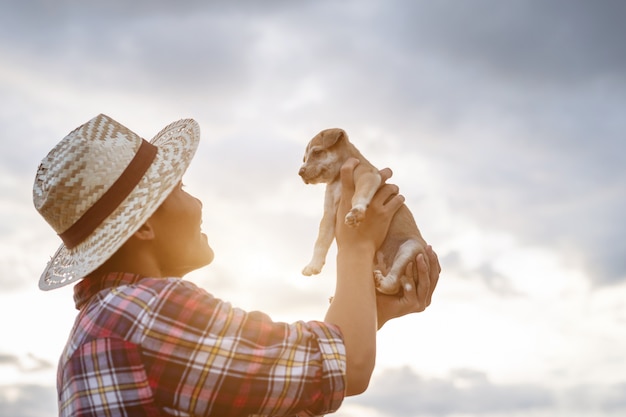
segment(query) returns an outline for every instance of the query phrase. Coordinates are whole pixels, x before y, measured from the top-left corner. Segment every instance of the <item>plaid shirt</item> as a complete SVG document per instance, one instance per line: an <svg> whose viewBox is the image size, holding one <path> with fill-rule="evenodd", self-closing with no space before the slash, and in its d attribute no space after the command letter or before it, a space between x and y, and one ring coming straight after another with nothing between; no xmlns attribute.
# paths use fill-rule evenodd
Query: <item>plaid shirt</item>
<svg viewBox="0 0 626 417"><path fill-rule="evenodd" d="M298 322L291 324L273 322L261 312L245 312L215 298L192 283L178 278L148 278L131 274L110 274L101 278L86 278L75 286L75 300L79 313L60 361L58 375L60 416L182 416L317 415L336 411L343 400L345 387L345 349L339 328L322 322Z"/></svg>

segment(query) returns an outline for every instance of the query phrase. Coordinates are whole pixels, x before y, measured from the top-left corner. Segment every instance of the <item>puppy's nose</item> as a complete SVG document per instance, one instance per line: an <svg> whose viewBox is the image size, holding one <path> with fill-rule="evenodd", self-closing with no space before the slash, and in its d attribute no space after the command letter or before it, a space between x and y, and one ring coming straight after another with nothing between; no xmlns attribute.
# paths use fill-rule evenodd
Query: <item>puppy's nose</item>
<svg viewBox="0 0 626 417"><path fill-rule="evenodd" d="M299 170L299 175L302 176L304 175L305 169L303 165Z"/></svg>

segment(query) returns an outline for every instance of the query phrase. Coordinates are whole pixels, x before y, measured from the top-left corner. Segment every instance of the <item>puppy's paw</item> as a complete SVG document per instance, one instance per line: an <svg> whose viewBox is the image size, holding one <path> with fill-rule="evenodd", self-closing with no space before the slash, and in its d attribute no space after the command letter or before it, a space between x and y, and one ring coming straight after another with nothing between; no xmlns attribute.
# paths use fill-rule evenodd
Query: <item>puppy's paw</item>
<svg viewBox="0 0 626 417"><path fill-rule="evenodd" d="M323 264L320 265L318 264L311 263L305 267L302 271L302 274L306 276L316 275L320 273L322 269L323 265Z"/></svg>
<svg viewBox="0 0 626 417"><path fill-rule="evenodd" d="M379 270L374 270L374 277L376 289L381 293L390 295L397 294L399 290L399 282L394 276L390 275L386 276Z"/></svg>
<svg viewBox="0 0 626 417"><path fill-rule="evenodd" d="M357 227L365 217L365 209L360 207L353 207L347 214L345 218L345 224L351 227Z"/></svg>

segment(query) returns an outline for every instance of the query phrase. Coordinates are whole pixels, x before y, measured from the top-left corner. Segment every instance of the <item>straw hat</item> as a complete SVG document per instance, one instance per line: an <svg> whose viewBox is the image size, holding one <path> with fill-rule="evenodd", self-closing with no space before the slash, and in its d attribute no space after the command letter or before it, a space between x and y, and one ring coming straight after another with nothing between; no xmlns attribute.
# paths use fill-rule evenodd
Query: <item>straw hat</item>
<svg viewBox="0 0 626 417"><path fill-rule="evenodd" d="M110 117L101 114L71 132L52 149L39 166L34 183L33 198L35 207L62 239L63 243L50 260L39 281L39 289L50 290L64 286L81 279L102 265L156 210L182 178L196 151L200 135L198 123L191 119L178 120L161 130L149 143Z"/></svg>

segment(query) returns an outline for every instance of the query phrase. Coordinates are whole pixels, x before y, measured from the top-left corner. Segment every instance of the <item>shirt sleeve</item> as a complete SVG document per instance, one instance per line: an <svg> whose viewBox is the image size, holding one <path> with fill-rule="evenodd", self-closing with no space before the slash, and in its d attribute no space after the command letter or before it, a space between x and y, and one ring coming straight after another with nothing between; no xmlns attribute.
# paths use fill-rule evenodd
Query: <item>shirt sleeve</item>
<svg viewBox="0 0 626 417"><path fill-rule="evenodd" d="M157 400L165 408L196 415L238 416L243 415L319 415L336 411L341 404L345 394L345 349L339 328L330 324L316 321L287 324L272 321L268 316L260 312L246 312L216 298L188 281L170 280L152 301L142 322L142 348L149 380Z"/></svg>

